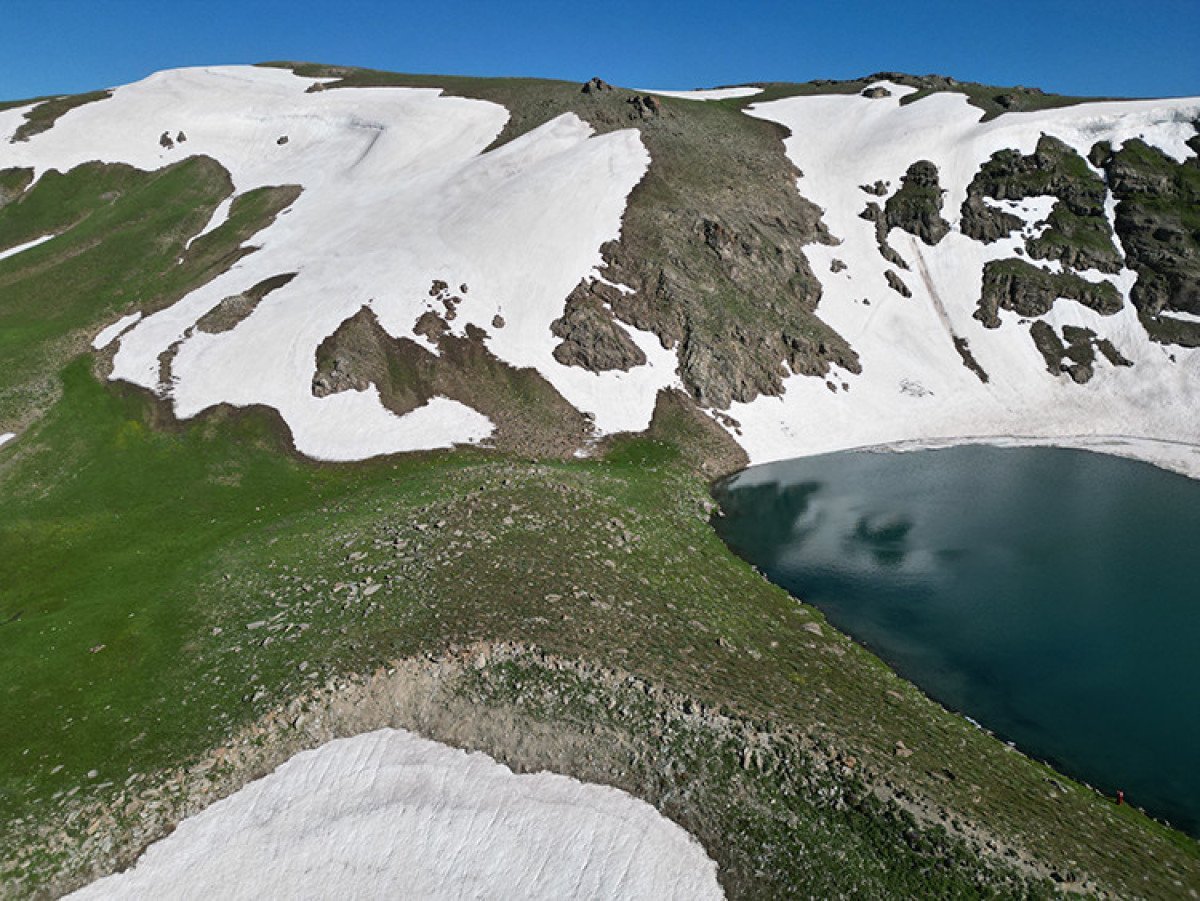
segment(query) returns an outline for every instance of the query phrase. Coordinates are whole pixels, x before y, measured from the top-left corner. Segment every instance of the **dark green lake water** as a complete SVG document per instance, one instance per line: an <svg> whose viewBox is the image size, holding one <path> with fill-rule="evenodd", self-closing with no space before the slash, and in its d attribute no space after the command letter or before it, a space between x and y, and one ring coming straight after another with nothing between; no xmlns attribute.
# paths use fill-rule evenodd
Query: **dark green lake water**
<svg viewBox="0 0 1200 901"><path fill-rule="evenodd" d="M939 702L974 719L1027 752L1110 794L1124 789L1127 800L1195 835L1200 835L1200 483L1138 462L1065 449L973 447L894 454L847 452L752 468L719 485L715 494L724 513L714 524L731 548L792 594L822 609L831 622L860 641Z"/></svg>

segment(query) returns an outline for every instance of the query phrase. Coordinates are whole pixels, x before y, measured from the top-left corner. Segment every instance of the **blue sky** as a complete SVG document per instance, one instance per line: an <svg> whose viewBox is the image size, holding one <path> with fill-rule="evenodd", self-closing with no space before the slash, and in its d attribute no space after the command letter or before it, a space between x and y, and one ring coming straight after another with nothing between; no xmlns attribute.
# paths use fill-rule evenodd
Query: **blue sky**
<svg viewBox="0 0 1200 901"><path fill-rule="evenodd" d="M417 72L476 75L522 75L584 80L593 75L629 87L686 88L749 81L851 77L881 70L942 73L986 83L1034 85L1064 93L1124 96L1200 95L1200 0L1007 0L1001 3L972 0L880 3L857 0L634 2L627 0L535 0L523 3L383 0L152 0L0 0L0 98L14 98L91 89L132 81L160 68L290 58Z"/></svg>

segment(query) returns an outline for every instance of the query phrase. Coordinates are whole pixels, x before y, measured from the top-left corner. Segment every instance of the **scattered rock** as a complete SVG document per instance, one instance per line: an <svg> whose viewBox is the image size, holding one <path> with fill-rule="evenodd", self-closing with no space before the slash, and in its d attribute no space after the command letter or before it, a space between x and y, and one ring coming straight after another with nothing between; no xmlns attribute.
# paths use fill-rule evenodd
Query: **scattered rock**
<svg viewBox="0 0 1200 901"><path fill-rule="evenodd" d="M610 92L614 89L610 84L597 77L593 77L582 86L581 92L585 94L594 94L606 92Z"/></svg>
<svg viewBox="0 0 1200 901"><path fill-rule="evenodd" d="M661 109L660 101L655 97L651 95L636 95L627 99L627 103L633 107L633 111L632 115L637 118L643 120L654 118L660 115Z"/></svg>
<svg viewBox="0 0 1200 901"><path fill-rule="evenodd" d="M597 294L594 286L603 283L585 281L580 283L568 298L562 316L551 324L551 332L563 341L553 349L553 357L562 365L579 367L594 372L618 370L627 371L648 362L644 353L633 341L625 330L618 325Z"/></svg>

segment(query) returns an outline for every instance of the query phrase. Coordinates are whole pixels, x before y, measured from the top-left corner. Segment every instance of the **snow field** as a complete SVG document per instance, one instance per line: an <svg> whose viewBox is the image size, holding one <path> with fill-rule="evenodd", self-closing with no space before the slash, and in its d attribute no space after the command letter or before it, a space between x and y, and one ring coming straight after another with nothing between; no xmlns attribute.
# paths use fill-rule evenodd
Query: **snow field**
<svg viewBox="0 0 1200 901"><path fill-rule="evenodd" d="M626 197L645 172L650 159L634 128L598 136L579 118L565 114L486 154L509 115L497 104L440 95L435 89L379 88L305 92L312 81L281 70L245 66L165 71L115 91L110 99L75 109L30 142L0 146L0 165L65 169L95 158L153 170L195 153L213 156L230 172L237 193L268 185L299 184L304 190L294 205L252 240L260 249L171 307L146 317L120 336L112 377L153 389L158 388L158 354L177 344L169 390L178 416L187 418L219 403L269 405L283 414L298 450L317 459L342 460L484 440L493 431L489 419L458 401L441 398L401 417L385 409L375 388L315 398L310 389L317 347L344 321L368 305L389 334L413 338L412 327L430 303L429 288L439 278L464 298L451 329L460 336L471 323L489 332L488 347L513 366L533 366L605 433L647 426L659 388L677 383L674 354L632 331L653 362L627 373L592 373L560 365L550 354L558 342L548 330L578 282L603 264L598 247L619 235ZM296 278L264 299L250 316L226 333L206 334L191 327L220 301L275 275L293 272ZM159 145L162 132L187 137L170 150ZM228 214L228 203L218 208L204 231L217 227ZM20 119L0 116L0 131L11 131ZM503 308L506 326L494 330L491 318Z"/></svg>
<svg viewBox="0 0 1200 901"><path fill-rule="evenodd" d="M1119 369L1098 361L1094 378L1083 386L1049 373L1018 315L1001 310L1002 327L990 331L975 319L985 261L1012 256L1020 234L987 246L956 230L967 187L980 165L1001 148L1031 153L1043 132L1057 137L1085 156L1095 142L1142 138L1180 161L1191 154L1185 143L1200 112L1198 99L1083 104L1054 110L1007 114L985 123L963 94L935 94L905 107L899 101L911 88L883 82L893 95L880 100L848 95L797 97L753 105L748 113L788 126L787 154L805 175L797 181L800 192L824 210L824 220L840 245L810 245L807 256L824 289L818 315L845 337L860 355L863 374L834 373L834 393L819 379L790 377L781 398L761 398L728 411L741 425L739 439L755 463L855 447L902 443L908 446L1013 439L1100 447L1113 435L1125 452L1200 476L1200 451L1180 449L1200 444L1200 417L1195 416L1200 352L1151 343L1130 305L1115 316L1102 316L1070 301L1059 301L1045 319L1053 325L1082 325L1109 339L1135 366ZM935 163L945 190L942 212L953 230L934 248L895 228L888 242L911 266L896 272L914 294L906 300L887 286L883 274L891 267L878 252L873 224L858 217L871 197L858 187L883 179L894 192L909 165L924 158ZM1030 228L1050 211L1050 198L1032 198L1003 207L1024 216ZM961 335L991 380L985 385L963 365L952 340ZM1112 280L1126 297L1136 275L1127 270L1116 276L1082 272L1084 278ZM835 275L829 267L836 258L849 267Z"/></svg>
<svg viewBox="0 0 1200 901"><path fill-rule="evenodd" d="M100 880L69 897L77 899L164 898L180 899L331 898L511 899L673 899L699 901L724 897L716 878L717 867L696 840L649 805L619 790L548 773L518 775L481 753L466 753L401 730L386 729L335 741L292 758L272 773L181 823L170 836L152 845L132 869Z"/></svg>
<svg viewBox="0 0 1200 901"><path fill-rule="evenodd" d="M694 90L659 90L639 89L642 93L646 93L675 98L700 101L734 99L754 96L762 92L762 88L749 86Z"/></svg>

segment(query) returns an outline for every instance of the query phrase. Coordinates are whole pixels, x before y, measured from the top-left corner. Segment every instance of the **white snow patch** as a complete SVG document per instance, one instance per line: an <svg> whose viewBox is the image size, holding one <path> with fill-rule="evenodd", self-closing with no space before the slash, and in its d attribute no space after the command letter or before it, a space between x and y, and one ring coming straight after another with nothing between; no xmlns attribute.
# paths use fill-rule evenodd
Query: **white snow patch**
<svg viewBox="0 0 1200 901"><path fill-rule="evenodd" d="M1164 311L1159 314L1160 318L1174 319L1186 322L1200 323L1200 315L1190 313L1183 311L1172 311Z"/></svg>
<svg viewBox="0 0 1200 901"><path fill-rule="evenodd" d="M763 88L748 86L693 90L661 90L637 89L642 93L646 93L682 99L701 101L733 99L754 96L762 92Z"/></svg>
<svg viewBox="0 0 1200 901"><path fill-rule="evenodd" d="M16 255L24 251L40 245L56 237L56 234L47 234L19 245L0 251L0 261Z"/></svg>
<svg viewBox="0 0 1200 901"><path fill-rule="evenodd" d="M93 349L102 350L110 344L142 318L142 313L138 311L122 317L115 322L101 330L92 341Z"/></svg>
<svg viewBox="0 0 1200 901"><path fill-rule="evenodd" d="M623 284L612 281L603 276L599 270L595 269L590 273L588 277L591 281L598 282L613 288L623 295L631 295L636 293L635 289Z"/></svg>
<svg viewBox="0 0 1200 901"><path fill-rule="evenodd" d="M231 194L216 207L207 224L195 235L186 242L185 249L190 248L193 243L200 238L210 233L225 223L228 219L235 196Z"/></svg>
<svg viewBox="0 0 1200 901"><path fill-rule="evenodd" d="M16 437L15 433L4 433L0 434L0 446L2 446Z"/></svg>
<svg viewBox="0 0 1200 901"><path fill-rule="evenodd" d="M466 753L399 730L383 729L301 753L265 777L181 823L171 835L151 846L131 870L100 880L69 897L80 899L153 898L504 898L656 898L700 901L724 897L716 878L717 867L695 839L648 804L618 790L548 773L518 775L481 753Z"/></svg>
<svg viewBox="0 0 1200 901"><path fill-rule="evenodd" d="M1140 457L1200 477L1200 418L1195 416L1200 357L1198 350L1151 343L1130 304L1115 316L1101 316L1075 303L1059 301L1045 319L1056 327L1081 324L1112 342L1134 367L1111 367L1098 353L1094 377L1084 386L1048 373L1023 321L1001 310L1002 327L988 330L975 318L985 261L1009 257L1051 209L1049 197L999 204L1025 219L1025 228L990 246L970 239L956 229L968 185L981 164L1001 148L1030 154L1043 133L1059 138L1085 156L1097 140L1118 144L1137 136L1179 160L1192 154L1185 142L1195 133L1191 124L1200 114L1200 98L1094 103L1044 111L1006 114L985 123L963 94L939 93L902 107L903 87L885 83L894 96L877 100L845 95L798 97L752 105L749 114L784 124L792 133L784 144L789 157L805 175L798 180L799 191L824 210L824 221L840 245L811 245L805 250L824 291L817 313L858 351L864 372L832 379L850 390L831 392L822 379L797 376L785 380L785 395L734 405L728 412L742 427L736 435L754 463L858 447L882 445L927 446L968 441L1060 444ZM954 230L933 248L899 230L892 230L888 242L911 266L902 276L915 295L906 300L888 288L883 275L889 267L877 250L873 224L858 217L869 198L858 186L883 180L896 189L909 165L924 158L936 164L945 196L942 212ZM985 385L963 365L952 337L962 336L991 380ZM1126 297L1137 275L1127 269L1116 276L1090 272L1083 277L1113 281ZM850 267L838 276L829 272L834 257Z"/></svg>
<svg viewBox="0 0 1200 901"><path fill-rule="evenodd" d="M618 236L626 199L650 163L636 128L599 135L575 115L563 115L489 153L483 152L501 131L509 115L497 104L445 96L437 89L359 88L305 93L312 81L282 70L249 66L166 71L116 90L107 102L79 107L31 142L0 147L0 164L65 169L96 158L153 170L191 155L210 155L229 170L237 194L266 185L298 184L303 193L286 213L252 239L260 249L170 307L145 317L121 337L111 377L156 389L159 354L178 341L170 393L177 415L188 418L216 404L273 406L286 420L298 451L336 461L479 440L491 431L487 419L443 398L399 418L383 407L375 390L316 398L310 392L317 346L345 320L368 303L389 335L409 338L435 279L469 286L452 327L460 335L470 323L490 332L490 350L510 365L533 367L604 430L643 428L650 420L658 388L675 383L675 354L657 353L654 364L629 373L586 374L555 362L550 324L561 315L567 294L603 262L599 247ZM230 331L210 335L191 327L221 300L286 271L298 273ZM185 130L188 141L166 151L157 141L163 131ZM497 307L505 310L506 328L490 328ZM224 221L218 208L205 231Z"/></svg>

